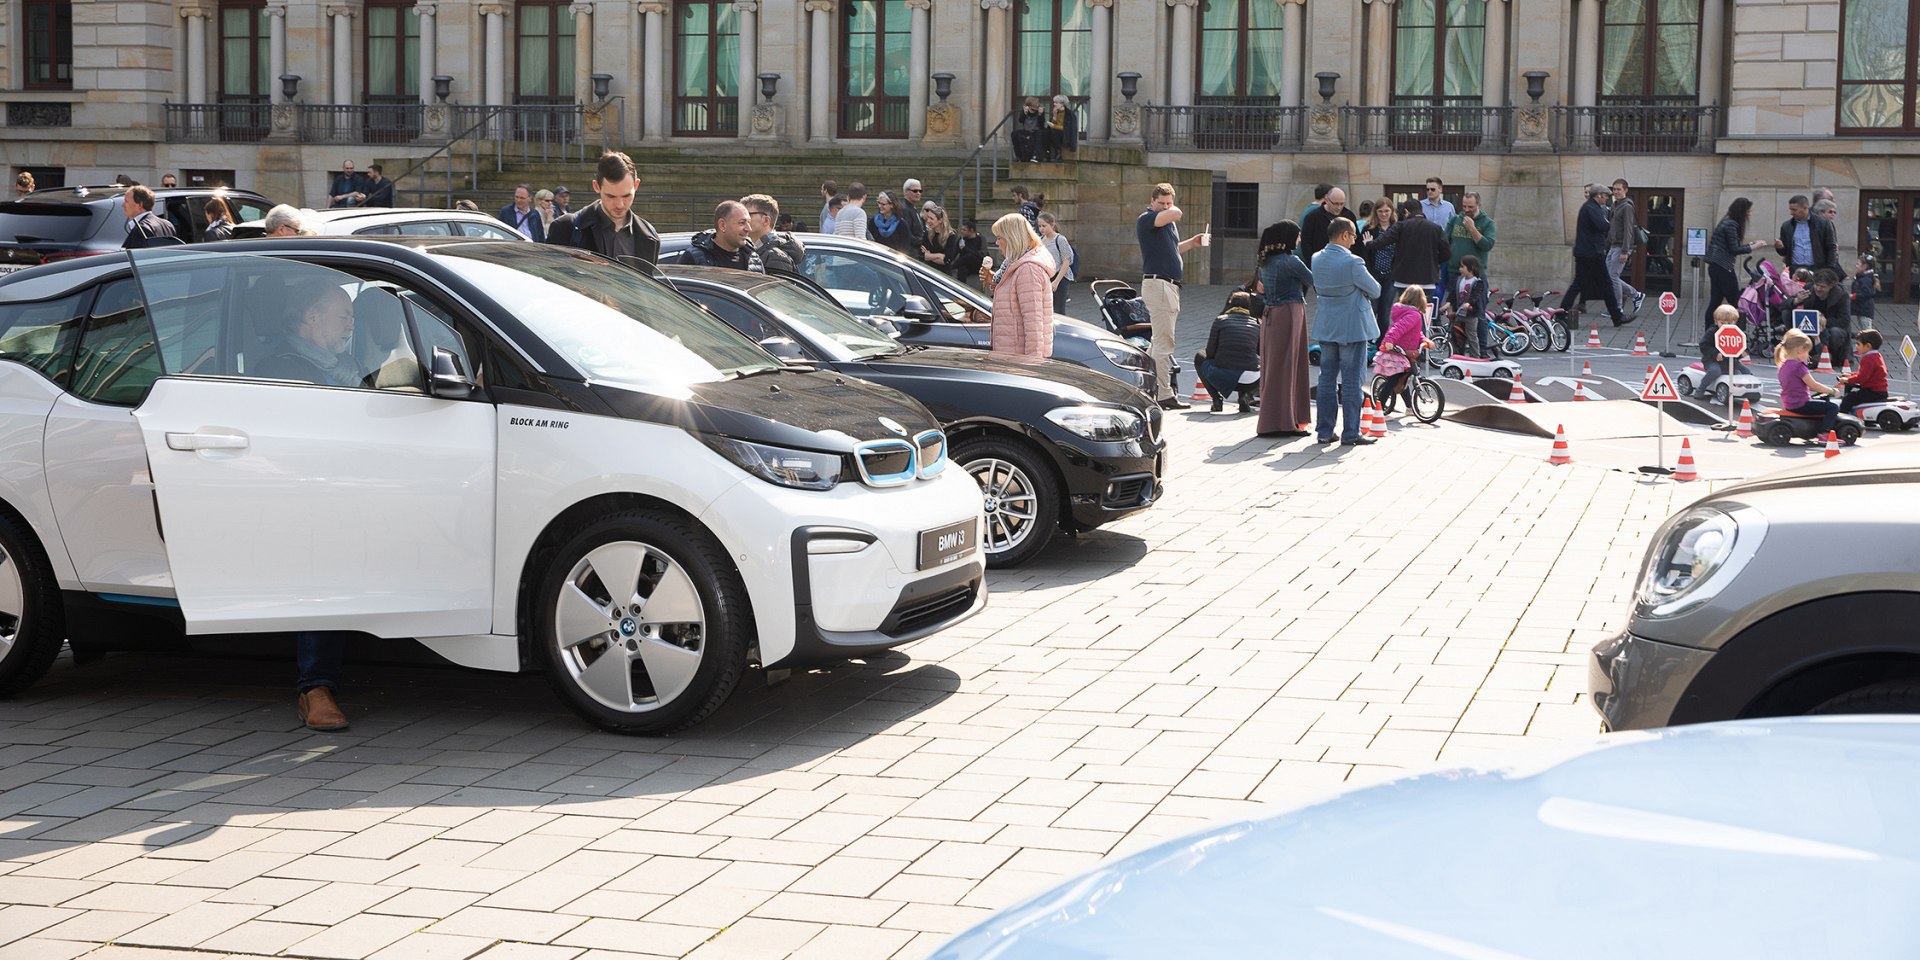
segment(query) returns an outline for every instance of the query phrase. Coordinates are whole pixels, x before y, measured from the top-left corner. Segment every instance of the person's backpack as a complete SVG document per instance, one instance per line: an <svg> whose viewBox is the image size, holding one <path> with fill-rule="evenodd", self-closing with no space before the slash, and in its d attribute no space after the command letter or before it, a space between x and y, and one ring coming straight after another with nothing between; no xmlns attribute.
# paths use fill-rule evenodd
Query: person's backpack
<svg viewBox="0 0 1920 960"><path fill-rule="evenodd" d="M1074 278L1078 280L1082 278L1080 252L1077 247L1069 242L1069 249L1071 253L1071 265L1070 269Z"/></svg>

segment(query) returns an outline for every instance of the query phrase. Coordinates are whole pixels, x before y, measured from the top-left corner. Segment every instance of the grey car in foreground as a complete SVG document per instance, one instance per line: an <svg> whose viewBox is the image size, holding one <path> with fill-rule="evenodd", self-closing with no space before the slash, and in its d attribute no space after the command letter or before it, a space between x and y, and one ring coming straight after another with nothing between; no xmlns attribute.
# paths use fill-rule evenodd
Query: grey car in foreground
<svg viewBox="0 0 1920 960"><path fill-rule="evenodd" d="M1593 703L1610 729L1623 730L1730 719L1821 713L1920 713L1920 493L1920 451L1908 444L1859 450L1718 490L1668 520L1656 534L1642 566L1632 614L1625 631L1594 648L1589 673Z"/></svg>
<svg viewBox="0 0 1920 960"><path fill-rule="evenodd" d="M1267 818L1218 827L1106 864L993 916L936 951L932 960L964 960L1438 958L1481 960L1679 960L1840 957L1877 960L1920 956L1920 804L1920 717L1828 717L1744 721L1611 736L1539 752L1518 751L1493 764L1408 776Z"/></svg>

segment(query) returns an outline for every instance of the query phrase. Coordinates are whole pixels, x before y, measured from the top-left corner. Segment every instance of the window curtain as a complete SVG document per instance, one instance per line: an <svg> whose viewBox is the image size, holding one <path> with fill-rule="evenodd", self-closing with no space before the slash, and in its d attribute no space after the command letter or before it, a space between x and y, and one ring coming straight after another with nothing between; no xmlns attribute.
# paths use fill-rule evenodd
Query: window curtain
<svg viewBox="0 0 1920 960"><path fill-rule="evenodd" d="M1700 14L1701 0L1658 0L1659 21L1655 34L1653 94L1658 96L1695 97L1698 91Z"/></svg>
<svg viewBox="0 0 1920 960"><path fill-rule="evenodd" d="M395 38L399 9L394 7L370 6L365 11L368 38L365 89L369 95L384 95L396 93L396 75L399 64Z"/></svg>
<svg viewBox="0 0 1920 960"><path fill-rule="evenodd" d="M1844 40L1841 58L1840 126L1859 128L1904 127L1907 113L1905 81L1907 69L1908 0L1845 0L1842 10ZM1875 84L1852 84L1847 81L1894 81Z"/></svg>
<svg viewBox="0 0 1920 960"><path fill-rule="evenodd" d="M1089 96L1091 86L1091 10L1084 0L1061 0L1061 28L1059 60L1057 66L1060 93L1076 98Z"/></svg>
<svg viewBox="0 0 1920 960"><path fill-rule="evenodd" d="M1199 97L1231 97L1237 94L1240 49L1238 35L1241 29L1240 15L1242 0L1207 0L1202 6Z"/></svg>
<svg viewBox="0 0 1920 960"><path fill-rule="evenodd" d="M878 80L878 13L876 0L853 0L848 7L849 20L845 54L847 67L847 82L845 95L855 97L875 96Z"/></svg>
<svg viewBox="0 0 1920 960"><path fill-rule="evenodd" d="M1444 41L1443 95L1450 98L1470 98L1477 100L1481 97L1483 88L1486 0L1446 0L1447 25Z"/></svg>
<svg viewBox="0 0 1920 960"><path fill-rule="evenodd" d="M691 3L681 6L679 18L678 57L680 72L676 86L678 95L685 97L698 97L707 95L709 85L710 3Z"/></svg>
<svg viewBox="0 0 1920 960"><path fill-rule="evenodd" d="M1406 97L1431 97L1434 93L1434 65L1437 22L1436 0L1399 0L1395 11L1396 25L1393 52L1393 92L1396 99Z"/></svg>
<svg viewBox="0 0 1920 960"><path fill-rule="evenodd" d="M517 77L517 93L524 97L541 97L554 95L549 85L551 41L549 20L554 8L542 5L519 6Z"/></svg>
<svg viewBox="0 0 1920 960"><path fill-rule="evenodd" d="M1249 6L1249 30L1247 36L1247 76L1245 96L1279 98L1284 67L1282 60L1284 48L1283 24L1284 20L1281 4L1253 1Z"/></svg>
<svg viewBox="0 0 1920 960"><path fill-rule="evenodd" d="M880 91L885 96L909 96L910 78L911 15L904 0L886 0L885 4L881 44L883 52Z"/></svg>

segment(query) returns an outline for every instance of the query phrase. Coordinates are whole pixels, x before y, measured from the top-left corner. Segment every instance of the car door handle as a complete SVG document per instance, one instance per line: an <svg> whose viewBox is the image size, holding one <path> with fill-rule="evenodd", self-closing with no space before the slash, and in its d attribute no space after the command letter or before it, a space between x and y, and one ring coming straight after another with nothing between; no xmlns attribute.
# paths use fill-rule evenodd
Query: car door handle
<svg viewBox="0 0 1920 960"><path fill-rule="evenodd" d="M170 432L165 435L169 449L184 451L213 450L243 450L249 446L248 438L240 435L217 433L186 433Z"/></svg>

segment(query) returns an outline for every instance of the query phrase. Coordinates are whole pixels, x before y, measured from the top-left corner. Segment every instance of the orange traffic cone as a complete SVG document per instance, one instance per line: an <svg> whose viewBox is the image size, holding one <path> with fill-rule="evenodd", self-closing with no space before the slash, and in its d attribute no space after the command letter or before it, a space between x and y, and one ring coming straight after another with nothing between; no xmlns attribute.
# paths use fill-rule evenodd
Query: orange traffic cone
<svg viewBox="0 0 1920 960"><path fill-rule="evenodd" d="M1583 381L1576 380L1576 384L1572 399L1576 402L1582 402L1590 399L1586 396Z"/></svg>
<svg viewBox="0 0 1920 960"><path fill-rule="evenodd" d="M1588 340L1585 346L1589 349L1599 349L1603 346L1598 333L1597 326L1591 326Z"/></svg>
<svg viewBox="0 0 1920 960"><path fill-rule="evenodd" d="M1212 399L1209 392L1204 383L1198 376L1196 376L1193 390L1190 397L1191 401L1197 403L1205 402L1210 403Z"/></svg>
<svg viewBox="0 0 1920 960"><path fill-rule="evenodd" d="M1528 402L1522 386L1521 380L1522 376L1517 370L1506 402L1510 404L1524 404Z"/></svg>
<svg viewBox="0 0 1920 960"><path fill-rule="evenodd" d="M1374 430L1376 409L1371 398L1363 396L1362 416L1359 434L1363 437L1371 437Z"/></svg>
<svg viewBox="0 0 1920 960"><path fill-rule="evenodd" d="M1690 439L1684 437L1677 467L1671 478L1677 481L1684 482L1695 481L1699 479L1690 445Z"/></svg>
<svg viewBox="0 0 1920 960"><path fill-rule="evenodd" d="M1826 347L1822 345L1820 350L1818 364L1814 369L1814 372L1832 372Z"/></svg>
<svg viewBox="0 0 1920 960"><path fill-rule="evenodd" d="M1378 404L1368 400L1371 410L1370 426L1363 422L1362 434L1373 438L1383 438L1387 436L1385 413Z"/></svg>
<svg viewBox="0 0 1920 960"><path fill-rule="evenodd" d="M1593 375L1591 367L1590 361L1583 361L1582 374L1583 377L1589 377Z"/></svg>
<svg viewBox="0 0 1920 960"><path fill-rule="evenodd" d="M1565 432L1564 425L1558 425L1548 463L1556 465L1570 464L1572 460Z"/></svg>
<svg viewBox="0 0 1920 960"><path fill-rule="evenodd" d="M1743 400L1735 436L1742 439L1750 439L1753 435L1753 417L1749 400Z"/></svg>
<svg viewBox="0 0 1920 960"><path fill-rule="evenodd" d="M1636 340L1631 355L1634 356L1649 356L1651 355L1646 343L1643 333L1636 332Z"/></svg>
<svg viewBox="0 0 1920 960"><path fill-rule="evenodd" d="M1840 444L1838 440L1836 431L1830 430L1826 442L1824 458L1833 458L1838 456L1840 452Z"/></svg>

